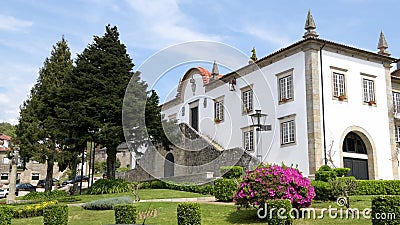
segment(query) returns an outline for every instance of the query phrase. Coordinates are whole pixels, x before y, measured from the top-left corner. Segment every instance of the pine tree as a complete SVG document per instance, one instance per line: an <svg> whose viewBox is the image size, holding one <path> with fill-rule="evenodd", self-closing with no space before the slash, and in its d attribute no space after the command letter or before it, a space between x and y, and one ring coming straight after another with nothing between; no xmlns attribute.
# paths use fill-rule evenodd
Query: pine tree
<svg viewBox="0 0 400 225"><path fill-rule="evenodd" d="M120 42L117 27L108 25L105 33L102 37L94 36L94 41L86 47L82 53L78 55L76 62L76 67L73 72L73 82L69 84L71 87L71 94L75 99L74 114L78 121L89 129L99 129L95 136L96 142L107 148L107 170L110 178L115 178L115 169L117 146L125 140L123 131L122 120L122 108L124 99L125 91L131 78L134 80L136 95L146 95L145 91L147 87L143 81L140 81L140 77L136 77L132 71L134 65L129 55L126 50L126 46Z"/></svg>
<svg viewBox="0 0 400 225"><path fill-rule="evenodd" d="M26 160L33 159L42 163L47 162L47 169L45 191L51 190L51 185L53 174L54 163L58 157L64 156L58 153L58 147L64 135L64 130L60 129L60 120L58 116L58 110L60 102L63 101L59 94L65 79L71 72L73 67L73 63L71 59L71 54L66 41L63 36L61 41L57 42L52 51L50 57L45 60L44 65L40 70L37 82L32 89L30 98L21 106L19 123L17 127L17 134L20 147L21 157Z"/></svg>

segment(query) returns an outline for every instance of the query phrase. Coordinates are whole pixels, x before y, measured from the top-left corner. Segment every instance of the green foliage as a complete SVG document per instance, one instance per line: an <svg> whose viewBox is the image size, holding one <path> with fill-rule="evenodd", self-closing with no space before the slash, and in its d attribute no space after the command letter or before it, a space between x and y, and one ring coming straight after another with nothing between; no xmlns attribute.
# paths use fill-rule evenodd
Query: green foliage
<svg viewBox="0 0 400 225"><path fill-rule="evenodd" d="M214 189L213 193L216 199L225 202L229 202L233 200L234 195L238 188L238 185L235 180L231 179L222 178L220 179L216 179L214 182Z"/></svg>
<svg viewBox="0 0 400 225"><path fill-rule="evenodd" d="M125 197L121 197L102 199L96 200L83 204L82 207L87 210L109 210L114 209L114 206L118 204L132 204L133 202L132 198L127 196L123 196Z"/></svg>
<svg viewBox="0 0 400 225"><path fill-rule="evenodd" d="M238 179L242 177L244 173L244 171L243 167L239 166L223 166L220 168L220 172L223 178L230 179Z"/></svg>
<svg viewBox="0 0 400 225"><path fill-rule="evenodd" d="M315 174L315 180L320 181L328 182L336 178L336 172L332 170L330 171L317 171Z"/></svg>
<svg viewBox="0 0 400 225"><path fill-rule="evenodd" d="M12 138L16 138L16 126L6 122L1 122L0 125L0 133L2 133L12 137Z"/></svg>
<svg viewBox="0 0 400 225"><path fill-rule="evenodd" d="M153 189L169 189L183 191L189 192L198 193L206 195L208 194L213 195L214 191L214 186L209 184L203 185L199 185L192 183L182 183L166 182L158 180L155 180L150 183L146 182L141 183L140 189L152 188Z"/></svg>
<svg viewBox="0 0 400 225"><path fill-rule="evenodd" d="M333 169L328 166L328 165L324 165L320 167L318 171L316 171L315 176L315 180L319 181L323 181L328 182L333 180L337 177L345 177L349 175L346 175L350 172L350 168L335 168Z"/></svg>
<svg viewBox="0 0 400 225"><path fill-rule="evenodd" d="M332 195L336 198L340 196L346 196L351 195L355 193L357 189L357 182L355 178L356 177L339 177L329 182L331 186L332 190Z"/></svg>
<svg viewBox="0 0 400 225"><path fill-rule="evenodd" d="M336 174L337 177L343 177L348 176L349 171L350 173L350 168L334 168L333 170Z"/></svg>
<svg viewBox="0 0 400 225"><path fill-rule="evenodd" d="M58 199L63 198L67 196L67 192L62 190L52 190L54 191L38 192L31 192L21 198L24 200L34 200L49 201Z"/></svg>
<svg viewBox="0 0 400 225"><path fill-rule="evenodd" d="M168 187L166 182L159 180L154 180L156 181L152 181L150 184L150 188L153 189L167 189L167 187Z"/></svg>
<svg viewBox="0 0 400 225"><path fill-rule="evenodd" d="M400 195L400 180L357 180L358 186L356 194L359 195Z"/></svg>
<svg viewBox="0 0 400 225"><path fill-rule="evenodd" d="M58 203L57 201L50 201L48 202L44 202L37 204L23 206L19 208L16 208L13 212L13 218L25 218L41 216L43 215L43 210L47 207L51 205L54 205Z"/></svg>
<svg viewBox="0 0 400 225"><path fill-rule="evenodd" d="M0 206L0 225L11 225L11 221L13 217L13 211L11 207L7 206Z"/></svg>
<svg viewBox="0 0 400 225"><path fill-rule="evenodd" d="M293 221L293 219L290 213L292 206L291 202L288 200L267 200L266 203L267 208L267 212L265 212L267 223L270 225L291 225ZM282 218L285 217L287 218Z"/></svg>
<svg viewBox="0 0 400 225"><path fill-rule="evenodd" d="M60 143L65 136L65 130L62 125L64 123L59 114L60 104L65 101L59 94L66 78L70 75L73 65L69 48L65 39L63 37L53 48L50 57L45 59L43 67L39 71L39 76L37 82L31 90L29 99L24 102L20 109L20 114L19 123L16 129L17 140L20 147L20 156L26 161L33 159L39 162L47 162L47 177L52 178L53 172L54 161L64 161L69 155L65 154L61 151L56 151L55 143ZM46 190L51 190L50 178L45 187Z"/></svg>
<svg viewBox="0 0 400 225"><path fill-rule="evenodd" d="M120 179L115 179L117 180L111 179L101 179L97 181L88 189L87 194L96 195L101 194L122 193L131 191L130 183L124 180Z"/></svg>
<svg viewBox="0 0 400 225"><path fill-rule="evenodd" d="M372 198L372 211L371 216L373 225L399 225L400 223L400 196L376 196Z"/></svg>
<svg viewBox="0 0 400 225"><path fill-rule="evenodd" d="M137 211L136 206L132 204L118 204L120 205L115 205L114 209L115 213L115 218L116 224L132 224L136 223Z"/></svg>
<svg viewBox="0 0 400 225"><path fill-rule="evenodd" d="M322 165L319 169L318 171L332 171L332 168L328 165Z"/></svg>
<svg viewBox="0 0 400 225"><path fill-rule="evenodd" d="M66 205L50 205L46 207L43 212L43 224L46 225L67 225L68 223L68 206Z"/></svg>
<svg viewBox="0 0 400 225"><path fill-rule="evenodd" d="M327 201L332 200L336 200L335 196L333 196L332 189L332 188L329 182L319 181L311 181L311 183L314 188L316 195L314 199L317 200Z"/></svg>
<svg viewBox="0 0 400 225"><path fill-rule="evenodd" d="M201 223L201 217L200 204L198 203L190 202L186 202L184 203L179 203L177 207L177 215L178 225L200 225Z"/></svg>

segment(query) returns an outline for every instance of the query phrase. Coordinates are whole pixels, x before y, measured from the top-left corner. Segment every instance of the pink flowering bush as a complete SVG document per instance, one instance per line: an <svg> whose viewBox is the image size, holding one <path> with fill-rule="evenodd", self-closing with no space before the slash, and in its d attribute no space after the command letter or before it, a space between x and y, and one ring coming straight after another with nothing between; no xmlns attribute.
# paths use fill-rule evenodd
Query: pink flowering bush
<svg viewBox="0 0 400 225"><path fill-rule="evenodd" d="M247 171L245 176L234 196L234 203L240 207L247 207L251 206L256 207L263 207L265 202L268 200L283 199L287 199L291 201L293 208L301 208L310 206L315 195L314 189L310 182L307 178L303 177L301 173L298 169L281 165L283 166L273 165L263 165L252 171Z"/></svg>

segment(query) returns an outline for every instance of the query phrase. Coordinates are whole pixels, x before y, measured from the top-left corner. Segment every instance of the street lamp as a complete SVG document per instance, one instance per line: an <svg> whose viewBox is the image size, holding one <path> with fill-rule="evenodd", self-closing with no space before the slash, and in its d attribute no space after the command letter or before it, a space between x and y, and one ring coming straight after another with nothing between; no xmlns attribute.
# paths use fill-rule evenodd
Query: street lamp
<svg viewBox="0 0 400 225"><path fill-rule="evenodd" d="M256 156L260 163L262 162L262 156L259 151L259 147L257 146L259 137L260 137L259 132L262 131L270 131L271 129L271 125L265 125L267 114L261 113L261 110L255 110L255 113L249 115L251 118L253 125L253 127L256 127Z"/></svg>

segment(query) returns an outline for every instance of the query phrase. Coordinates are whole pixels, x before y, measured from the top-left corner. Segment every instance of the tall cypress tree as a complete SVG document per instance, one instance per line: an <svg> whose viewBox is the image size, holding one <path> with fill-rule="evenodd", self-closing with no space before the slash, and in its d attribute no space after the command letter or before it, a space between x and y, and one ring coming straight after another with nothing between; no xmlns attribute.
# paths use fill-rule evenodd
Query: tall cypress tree
<svg viewBox="0 0 400 225"><path fill-rule="evenodd" d="M19 123L17 127L17 134L20 145L21 156L26 160L33 159L37 161L47 163L47 169L45 191L51 190L51 185L53 174L54 163L58 157L62 157L62 154L59 155L57 150L63 136L64 131L59 127L60 121L57 111L59 107L59 103L64 100L60 98L59 93L66 77L71 73L73 66L73 62L71 58L71 54L66 41L63 36L61 40L54 45L50 57L45 60L44 65L40 70L37 82L32 89L30 98L24 102L21 107Z"/></svg>
<svg viewBox="0 0 400 225"><path fill-rule="evenodd" d="M78 55L76 62L76 67L73 72L73 82L69 83L71 92L75 99L74 109L73 112L82 124L89 129L100 129L95 135L96 142L107 148L107 169L110 178L115 178L115 169L117 146L125 140L122 125L122 109L125 91L131 78L136 79L132 70L134 65L129 55L126 50L126 46L120 42L118 28L107 25L105 34L102 37L94 36L94 41L86 47L82 53ZM137 94L145 96L146 84L138 78L135 83Z"/></svg>

